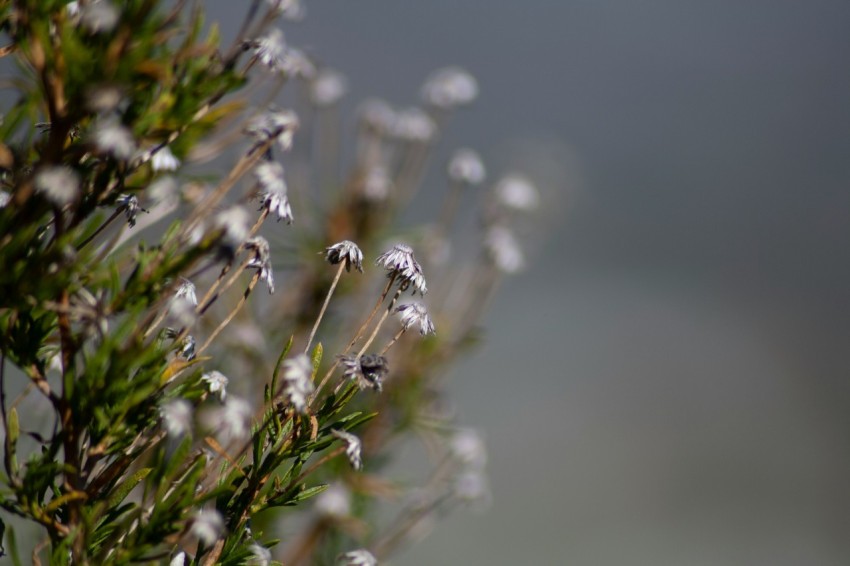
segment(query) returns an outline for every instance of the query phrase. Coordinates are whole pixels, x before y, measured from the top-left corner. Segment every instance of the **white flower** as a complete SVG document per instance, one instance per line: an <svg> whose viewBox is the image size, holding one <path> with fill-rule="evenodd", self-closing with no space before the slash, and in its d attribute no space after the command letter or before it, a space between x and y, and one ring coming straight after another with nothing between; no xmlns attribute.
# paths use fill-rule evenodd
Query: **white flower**
<svg viewBox="0 0 850 566"><path fill-rule="evenodd" d="M294 407L296 411L302 414L306 412L308 407L307 402L309 395L313 392L314 388L312 381L313 366L309 358L305 353L283 361L283 378L285 385L283 393L287 397Z"/></svg>
<svg viewBox="0 0 850 566"><path fill-rule="evenodd" d="M96 123L93 130L92 136L95 147L100 151L111 155L115 158L121 160L126 160L131 158L134 154L136 150L136 143L130 130L122 124L114 117L99 119Z"/></svg>
<svg viewBox="0 0 850 566"><path fill-rule="evenodd" d="M392 186L392 181L386 167L380 164L376 164L368 168L362 186L362 193L365 198L370 201L384 201L389 197Z"/></svg>
<svg viewBox="0 0 850 566"><path fill-rule="evenodd" d="M221 401L224 402L226 397L226 388L229 382L228 378L220 372L216 370L210 372L202 375L201 379L208 384L208 391L213 394L218 393Z"/></svg>
<svg viewBox="0 0 850 566"><path fill-rule="evenodd" d="M0 191L0 209L4 208L7 206L11 199L11 197L10 193L4 191Z"/></svg>
<svg viewBox="0 0 850 566"><path fill-rule="evenodd" d="M168 174L153 181L148 187L146 192L150 200L154 204L164 203L169 204L176 201L178 187L176 179Z"/></svg>
<svg viewBox="0 0 850 566"><path fill-rule="evenodd" d="M35 189L54 205L60 207L74 202L79 196L79 177L76 172L69 168L62 166L49 166L42 168L35 176L34 181Z"/></svg>
<svg viewBox="0 0 850 566"><path fill-rule="evenodd" d="M129 227L134 227L137 219L137 215L140 210L146 212L148 211L139 205L139 201L136 195L130 194L123 194L117 199L118 211L124 211Z"/></svg>
<svg viewBox="0 0 850 566"><path fill-rule="evenodd" d="M246 125L245 132L252 137L260 144L272 139L276 139L280 147L286 152L291 148L295 132L300 125L298 117L293 110L281 110L279 111L271 111L257 115L250 119Z"/></svg>
<svg viewBox="0 0 850 566"><path fill-rule="evenodd" d="M406 141L419 142L428 142L437 134L437 127L433 120L422 110L418 108L410 108L398 112L392 127L392 133L397 137Z"/></svg>
<svg viewBox="0 0 850 566"><path fill-rule="evenodd" d="M192 425L192 405L187 401L183 399L177 399L167 403L160 407L160 414L166 431L169 437L175 438L179 438L191 431Z"/></svg>
<svg viewBox="0 0 850 566"><path fill-rule="evenodd" d="M251 432L251 421L253 414L250 404L246 400L233 396L229 396L223 405L217 408L206 415L205 424L211 428L214 428L221 442L227 444L234 440L243 440L249 437Z"/></svg>
<svg viewBox="0 0 850 566"><path fill-rule="evenodd" d="M290 47L286 51L282 66L282 70L287 76L298 77L304 79L309 80L315 77L317 73L317 69L311 60L300 50L296 48Z"/></svg>
<svg viewBox="0 0 850 566"><path fill-rule="evenodd" d="M479 154L473 150L468 148L462 148L455 152L448 165L448 175L453 181L461 183L466 183L470 185L477 185L483 182L486 176L486 171L482 160Z"/></svg>
<svg viewBox="0 0 850 566"><path fill-rule="evenodd" d="M511 231L503 226L497 225L488 229L484 239L484 245L487 256L494 265L501 271L505 273L515 273L521 270L525 264L524 256L518 242Z"/></svg>
<svg viewBox="0 0 850 566"><path fill-rule="evenodd" d="M254 41L255 56L265 65L273 71L281 71L283 65L286 48L283 32L279 29L273 28L264 36Z"/></svg>
<svg viewBox="0 0 850 566"><path fill-rule="evenodd" d="M457 67L447 67L436 71L427 79L422 89L422 99L426 103L442 109L450 109L471 103L478 96L478 85L476 80L469 72Z"/></svg>
<svg viewBox="0 0 850 566"><path fill-rule="evenodd" d="M216 214L215 221L216 228L223 231L222 244L225 255L232 256L250 235L249 215L245 209L239 206L234 206Z"/></svg>
<svg viewBox="0 0 850 566"><path fill-rule="evenodd" d="M337 71L330 69L321 69L312 84L311 93L311 98L314 104L318 107L327 107L335 104L347 93L347 85L345 77Z"/></svg>
<svg viewBox="0 0 850 566"><path fill-rule="evenodd" d="M291 208L288 200L287 187L285 180L283 167L279 163L270 161L265 161L256 168L255 175L260 186L261 191L262 207L278 215L278 222L282 219L289 223L293 220Z"/></svg>
<svg viewBox="0 0 850 566"><path fill-rule="evenodd" d="M246 241L245 246L252 254L251 258L246 267L258 269L260 278L266 282L270 294L274 294L274 286L273 271L270 258L270 247L268 242L263 236L257 236Z"/></svg>
<svg viewBox="0 0 850 566"><path fill-rule="evenodd" d="M101 85L87 89L85 103L88 110L96 114L105 114L115 109L122 103L124 96L122 90L113 85Z"/></svg>
<svg viewBox="0 0 850 566"><path fill-rule="evenodd" d="M400 279L402 286L405 288L411 284L414 288L414 294L417 290L423 295L427 293L427 286L421 266L414 257L412 248L405 244L395 244L391 249L379 256L376 260L376 265L382 266L390 272L389 276L394 276Z"/></svg>
<svg viewBox="0 0 850 566"><path fill-rule="evenodd" d="M218 511L214 510L201 510L196 515L192 524L191 529L192 534L198 538L205 546L212 546L215 542L219 540L224 533L225 529L224 519Z"/></svg>
<svg viewBox="0 0 850 566"><path fill-rule="evenodd" d="M180 161L172 152L168 146L164 146L154 153L151 158L151 166L154 171L172 171L178 169L180 166Z"/></svg>
<svg viewBox="0 0 850 566"><path fill-rule="evenodd" d="M509 174L501 179L494 188L497 200L501 205L509 209L525 212L535 210L539 205L539 193L537 189L527 177L516 174Z"/></svg>
<svg viewBox="0 0 850 566"><path fill-rule="evenodd" d="M270 550L255 542L248 546L252 556L247 561L248 566L270 566L272 558Z"/></svg>
<svg viewBox="0 0 850 566"><path fill-rule="evenodd" d="M198 302L195 285L190 280L181 277L181 282L175 293L175 297L185 298L192 306L197 306Z"/></svg>
<svg viewBox="0 0 850 566"><path fill-rule="evenodd" d="M400 315L401 322L404 328L407 329L414 325L418 324L420 333L423 337L429 334L435 334L435 328L433 323L428 314L426 307L420 303L406 303L398 306L394 311Z"/></svg>
<svg viewBox="0 0 850 566"><path fill-rule="evenodd" d="M456 498L469 502L477 502L488 503L491 498L491 494L487 478L481 470L467 469L455 477L453 485L453 493Z"/></svg>
<svg viewBox="0 0 850 566"><path fill-rule="evenodd" d="M169 566L186 566L187 555L184 551L180 551L170 560Z"/></svg>
<svg viewBox="0 0 850 566"><path fill-rule="evenodd" d="M350 271L350 267L354 266L358 271L363 272L362 264L363 254L359 247L353 241L345 240L326 248L326 260L331 264L335 265L344 262L346 271Z"/></svg>
<svg viewBox="0 0 850 566"><path fill-rule="evenodd" d="M452 454L457 460L470 469L479 470L483 469L486 465L487 455L486 448L482 439L478 432L472 429L458 429L449 441L449 448Z"/></svg>
<svg viewBox="0 0 850 566"><path fill-rule="evenodd" d="M292 21L299 21L305 17L306 9L300 0L266 0L272 10L286 19Z"/></svg>
<svg viewBox="0 0 850 566"><path fill-rule="evenodd" d="M337 557L337 562L338 562L345 566L377 566L378 563L376 558L366 549L359 549L355 550L349 551Z"/></svg>
<svg viewBox="0 0 850 566"><path fill-rule="evenodd" d="M354 470L360 471L362 468L361 449L361 441L357 436L342 430L331 429L331 434L335 437L345 442L346 446L345 452L350 464Z"/></svg>
<svg viewBox="0 0 850 566"><path fill-rule="evenodd" d="M114 29L119 19L120 15L117 9L109 2L105 0L92 0L85 3L81 8L78 6L80 17L80 24L90 32L95 33L108 32ZM69 15L73 10L69 8Z"/></svg>
<svg viewBox="0 0 850 566"><path fill-rule="evenodd" d="M197 314L195 308L190 299L187 297L174 296L169 302L168 309L169 320L176 326L180 328L187 328L193 326L197 318Z"/></svg>
<svg viewBox="0 0 850 566"><path fill-rule="evenodd" d="M351 507L351 496L349 490L342 484L336 483L331 485L324 491L316 497L315 504L315 509L319 515L329 518L343 518L350 515Z"/></svg>

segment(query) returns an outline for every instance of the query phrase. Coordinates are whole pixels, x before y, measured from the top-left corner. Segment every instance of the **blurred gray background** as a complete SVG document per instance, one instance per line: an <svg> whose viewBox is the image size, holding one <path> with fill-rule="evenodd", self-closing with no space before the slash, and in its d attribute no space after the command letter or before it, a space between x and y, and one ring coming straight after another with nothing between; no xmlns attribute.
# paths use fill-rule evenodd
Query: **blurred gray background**
<svg viewBox="0 0 850 566"><path fill-rule="evenodd" d="M850 387L846 376L850 330L850 222L850 2L825 0L675 1L632 2L623 0L490 1L313 0L303 23L286 27L287 37L348 76L353 101L375 93L397 104L414 103L421 80L435 67L459 63L479 77L481 100L455 120L442 146L472 145L481 151L495 175L518 153L549 166L552 158L569 167L558 186L544 186L559 213L530 270L506 285L489 318L488 340L479 352L455 371L456 400L466 422L483 428L490 445L494 504L487 515L458 514L438 526L429 539L394 559L395 564L847 564L850 559ZM211 18L224 20L245 6L213 2ZM541 157L526 148L547 148Z"/></svg>
<svg viewBox="0 0 850 566"><path fill-rule="evenodd" d="M549 237L535 248L532 268L506 285L489 318L486 345L455 371L456 402L465 423L482 427L490 444L494 504L488 514L459 513L439 525L429 539L395 558L393 564L541 564L834 565L850 563L850 386L847 373L850 330L850 190L850 3L845 0L663 0L640 2L621 0L311 0L305 22L284 27L288 40L348 75L351 106L367 95L379 95L398 105L415 103L420 82L436 67L458 63L478 76L483 94L475 107L462 111L444 137L438 166L451 149L467 144L481 150L494 176L519 157L538 169L547 198ZM237 24L248 2L209 1L210 19Z"/></svg>

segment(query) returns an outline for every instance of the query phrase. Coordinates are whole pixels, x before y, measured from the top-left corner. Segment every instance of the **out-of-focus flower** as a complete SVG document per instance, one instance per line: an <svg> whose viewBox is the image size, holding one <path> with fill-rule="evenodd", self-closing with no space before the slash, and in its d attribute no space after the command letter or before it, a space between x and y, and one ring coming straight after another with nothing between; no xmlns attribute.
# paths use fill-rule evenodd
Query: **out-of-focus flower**
<svg viewBox="0 0 850 566"><path fill-rule="evenodd" d="M246 241L245 246L252 254L246 267L258 269L260 278L266 282L270 294L274 294L274 286L273 271L270 258L270 247L268 242L263 236L256 236Z"/></svg>
<svg viewBox="0 0 850 566"><path fill-rule="evenodd" d="M535 210L539 205L540 198L538 190L534 185L527 177L517 174L509 174L499 180L494 188L494 190L498 203L506 208L518 211L527 212Z"/></svg>
<svg viewBox="0 0 850 566"><path fill-rule="evenodd" d="M392 134L401 139L406 141L426 143L432 140L437 132L437 126L428 114L418 108L408 108L397 113L392 127Z"/></svg>
<svg viewBox="0 0 850 566"><path fill-rule="evenodd" d="M112 31L118 22L120 14L115 6L107 0L92 0L79 7L80 25L92 33L104 33ZM69 13L73 10L69 9Z"/></svg>
<svg viewBox="0 0 850 566"><path fill-rule="evenodd" d="M151 166L154 171L173 171L179 168L181 164L179 159L175 156L167 145L161 148L152 155L151 160Z"/></svg>
<svg viewBox="0 0 850 566"><path fill-rule="evenodd" d="M79 177L76 172L67 167L61 166L48 166L39 170L34 179L34 183L36 190L55 206L62 207L73 202L79 198Z"/></svg>
<svg viewBox="0 0 850 566"><path fill-rule="evenodd" d="M311 90L311 97L313 104L319 107L325 107L337 104L347 92L347 85L345 77L340 73L332 69L322 69L314 79Z"/></svg>
<svg viewBox="0 0 850 566"><path fill-rule="evenodd" d="M175 438L179 438L190 432L192 427L192 405L187 401L183 399L176 399L165 404L160 407L160 415L166 431L169 437Z"/></svg>
<svg viewBox="0 0 850 566"><path fill-rule="evenodd" d="M407 329L414 325L418 324L420 333L423 337L429 334L435 334L435 328L433 323L428 314L426 307L420 303L406 303L398 306L394 311L399 314L403 327Z"/></svg>
<svg viewBox="0 0 850 566"><path fill-rule="evenodd" d="M302 0L266 0L271 9L284 18L291 21L300 21L306 16L306 9L301 1Z"/></svg>
<svg viewBox="0 0 850 566"><path fill-rule="evenodd" d="M136 143L130 130L126 127L116 118L112 117L99 119L95 124L92 133L92 140L96 148L100 151L108 154L119 160L126 160L131 158L134 154L136 150Z"/></svg>
<svg viewBox="0 0 850 566"><path fill-rule="evenodd" d="M198 302L195 285L190 280L181 277L181 281L180 284L175 292L175 297L185 298L188 302L194 306L197 306Z"/></svg>
<svg viewBox="0 0 850 566"><path fill-rule="evenodd" d="M358 549L356 550L349 551L337 557L337 562L344 566L377 566L378 562L376 558L366 549Z"/></svg>
<svg viewBox="0 0 850 566"><path fill-rule="evenodd" d="M322 516L327 518L334 519L344 518L350 515L351 509L351 495L348 489L344 485L337 483L333 483L323 492L316 497L314 507L317 513Z"/></svg>
<svg viewBox="0 0 850 566"><path fill-rule="evenodd" d="M492 498L488 480L486 476L482 470L468 469L463 471L455 477L453 485L453 495L459 499L468 502L473 502L487 504Z"/></svg>
<svg viewBox="0 0 850 566"><path fill-rule="evenodd" d="M449 448L453 457L466 467L473 469L484 469L487 459L487 453L485 445L479 433L472 429L458 429L449 441Z"/></svg>
<svg viewBox="0 0 850 566"><path fill-rule="evenodd" d="M380 255L376 260L376 264L384 268L389 271L389 276L394 276L400 280L402 287L413 286L414 292L418 291L423 295L427 293L427 286L421 266L414 257L412 248L408 245L399 243L394 245L386 252Z"/></svg>
<svg viewBox="0 0 850 566"><path fill-rule="evenodd" d="M368 168L363 179L361 191L364 198L369 201L379 202L385 200L389 197L392 186L392 181L386 167L380 164L375 164Z"/></svg>
<svg viewBox="0 0 850 566"><path fill-rule="evenodd" d="M273 71L278 72L283 70L283 66L286 48L283 32L277 28L272 28L268 33L253 42L255 54L259 61Z"/></svg>
<svg viewBox="0 0 850 566"><path fill-rule="evenodd" d="M362 469L361 448L361 441L357 436L342 430L331 429L331 434L335 437L345 442L346 446L345 452L350 464L352 468L358 471Z"/></svg>
<svg viewBox="0 0 850 566"><path fill-rule="evenodd" d="M267 209L270 213L274 213L278 216L278 221L284 220L288 223L292 222L293 218L288 196L287 186L285 180L283 167L277 162L266 161L259 165L255 170L255 174L261 189L262 208Z"/></svg>
<svg viewBox="0 0 850 566"><path fill-rule="evenodd" d="M471 103L478 95L478 85L476 79L468 72L458 67L447 67L436 71L425 82L422 89L422 98L425 103L443 109L450 109Z"/></svg>
<svg viewBox="0 0 850 566"><path fill-rule="evenodd" d="M346 271L350 271L350 267L354 266L358 271L363 272L362 264L363 254L359 247L353 241L345 240L326 248L326 260L331 264L335 265L344 262Z"/></svg>
<svg viewBox="0 0 850 566"><path fill-rule="evenodd" d="M150 200L154 205L162 203L168 204L176 201L177 197L178 185L176 179L169 175L165 175L153 181L147 188L146 193Z"/></svg>
<svg viewBox="0 0 850 566"><path fill-rule="evenodd" d="M214 369L213 371L203 374L201 378L208 386L208 391L213 394L218 393L220 399L223 403L226 398L226 388L229 382L228 378L220 372Z"/></svg>
<svg viewBox="0 0 850 566"><path fill-rule="evenodd" d="M210 546L220 539L225 530L225 526L224 519L218 511L214 510L201 510L196 515L192 524L191 529L192 534L198 538L205 546Z"/></svg>
<svg viewBox="0 0 850 566"><path fill-rule="evenodd" d="M184 551L180 551L174 555L169 563L169 566L186 566L187 555Z"/></svg>
<svg viewBox="0 0 850 566"><path fill-rule="evenodd" d="M250 436L253 411L249 403L245 400L234 396L229 396L222 406L218 407L206 415L205 423L209 428L213 428L222 444L227 444L234 440L244 440Z"/></svg>
<svg viewBox="0 0 850 566"><path fill-rule="evenodd" d="M505 273L515 273L521 270L525 264L523 253L513 233L506 227L500 225L496 225L489 228L486 233L484 239L484 247L488 258L497 269Z"/></svg>
<svg viewBox="0 0 850 566"><path fill-rule="evenodd" d="M289 47L286 51L282 66L282 70L287 76L296 77L306 80L311 80L316 76L317 72L316 67L306 54L297 48Z"/></svg>
<svg viewBox="0 0 850 566"><path fill-rule="evenodd" d="M272 559L271 553L269 549L253 541L249 547L251 555L248 559L247 564L250 566L270 566Z"/></svg>
<svg viewBox="0 0 850 566"><path fill-rule="evenodd" d="M182 329L193 326L197 318L197 313L193 304L189 298L175 296L169 301L168 310L168 317L172 324Z"/></svg>
<svg viewBox="0 0 850 566"><path fill-rule="evenodd" d="M96 114L104 114L116 109L120 105L124 99L124 95L122 90L112 85L106 84L87 89L85 103L88 110Z"/></svg>
<svg viewBox="0 0 850 566"><path fill-rule="evenodd" d="M295 132L298 128L300 123L296 113L291 110L272 110L259 114L250 119L246 125L245 132L252 137L260 144L275 138L282 150L287 151L291 148Z"/></svg>
<svg viewBox="0 0 850 566"><path fill-rule="evenodd" d="M223 231L223 235L220 243L222 247L221 252L228 257L232 257L250 235L249 219L249 215L245 209L240 206L233 206L217 214L215 218L215 224L216 228Z"/></svg>
<svg viewBox="0 0 850 566"><path fill-rule="evenodd" d="M11 199L11 197L10 193L4 191L0 191L0 209L4 208L7 206Z"/></svg>
<svg viewBox="0 0 850 566"><path fill-rule="evenodd" d="M313 370L312 362L305 353L283 361L283 379L285 383L284 390L284 394L289 400L297 412L302 414L306 412L308 407L307 400L309 396L313 391L314 387L311 379Z"/></svg>
<svg viewBox="0 0 850 566"><path fill-rule="evenodd" d="M390 104L383 100L379 99L368 99L360 105L358 113L361 123L366 127L376 133L383 134L389 133L392 129L397 119L397 114Z"/></svg>
<svg viewBox="0 0 850 566"><path fill-rule="evenodd" d="M448 175L453 181L473 185L481 184L485 180L486 174L486 170L482 160L479 154L473 150L468 148L463 148L456 151L449 162L448 167Z"/></svg>

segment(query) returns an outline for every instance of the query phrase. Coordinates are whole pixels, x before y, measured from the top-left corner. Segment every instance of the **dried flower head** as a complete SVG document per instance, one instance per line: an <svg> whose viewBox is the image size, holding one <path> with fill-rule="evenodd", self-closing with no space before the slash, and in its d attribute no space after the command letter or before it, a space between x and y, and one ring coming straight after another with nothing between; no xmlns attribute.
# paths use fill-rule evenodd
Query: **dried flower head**
<svg viewBox="0 0 850 566"><path fill-rule="evenodd" d="M402 288L406 288L412 284L414 295L417 290L423 295L427 293L427 286L421 266L414 257L412 248L408 245L399 243L392 246L392 248L379 256L376 260L376 265L383 267L389 271L389 276L398 278L401 282Z"/></svg>
<svg viewBox="0 0 850 566"><path fill-rule="evenodd" d="M263 236L256 236L246 241L245 246L248 251L252 254L247 266L249 268L254 268L258 270L260 278L266 282L270 294L274 294L274 286L273 271L270 258L270 247L268 242Z"/></svg>
<svg viewBox="0 0 850 566"><path fill-rule="evenodd" d="M283 361L283 379L285 383L284 390L284 394L289 400L297 412L303 414L307 411L308 405L307 401L314 388L312 381L313 366L311 361L305 353Z"/></svg>
<svg viewBox="0 0 850 566"><path fill-rule="evenodd" d="M119 212L123 211L125 215L128 224L132 229L136 224L138 211L149 212L140 206L137 196L133 194L122 194L116 201L118 205L117 209Z"/></svg>
<svg viewBox="0 0 850 566"><path fill-rule="evenodd" d="M331 519L341 519L349 516L351 512L351 495L349 490L343 485L339 483L333 483L326 490L316 497L314 508L319 515Z"/></svg>
<svg viewBox="0 0 850 566"><path fill-rule="evenodd" d="M263 64L273 71L278 72L283 70L284 59L286 51L286 46L283 32L277 28L272 28L267 34L259 38L252 43L255 55L259 60Z"/></svg>
<svg viewBox="0 0 850 566"><path fill-rule="evenodd" d="M165 404L160 407L160 415L165 429L168 436L174 438L179 438L190 432L192 427L192 405L187 401L183 399L175 399Z"/></svg>
<svg viewBox="0 0 850 566"><path fill-rule="evenodd" d="M335 437L345 442L346 446L345 452L350 464L354 470L360 471L362 468L361 449L361 441L357 436L342 430L331 429L331 434Z"/></svg>
<svg viewBox="0 0 850 566"><path fill-rule="evenodd" d="M95 146L99 151L110 155L116 159L123 160L127 160L134 156L137 147L131 131L126 127L116 118L112 117L97 119L92 132L92 140Z"/></svg>
<svg viewBox="0 0 850 566"><path fill-rule="evenodd" d="M192 524L191 529L192 534L198 538L205 546L211 546L225 533L225 526L224 519L218 511L214 510L201 510L196 515Z"/></svg>
<svg viewBox="0 0 850 566"><path fill-rule="evenodd" d="M152 154L151 161L151 167L155 172L162 171L173 171L179 168L181 164L179 158L178 160L168 146L164 146Z"/></svg>
<svg viewBox="0 0 850 566"><path fill-rule="evenodd" d="M409 108L398 112L392 126L392 134L398 138L406 141L415 142L426 143L432 140L435 136L437 132L437 126L431 117L421 109L417 108Z"/></svg>
<svg viewBox="0 0 850 566"><path fill-rule="evenodd" d="M499 270L505 273L515 273L521 270L525 264L523 253L518 242L512 232L506 227L500 225L496 225L489 228L486 233L484 239L484 247L487 257L494 266Z"/></svg>
<svg viewBox="0 0 850 566"><path fill-rule="evenodd" d="M363 254L359 247L353 241L345 240L326 248L326 260L331 264L335 265L344 262L346 271L350 271L350 267L354 266L358 271L363 272L362 264Z"/></svg>
<svg viewBox="0 0 850 566"><path fill-rule="evenodd" d="M201 380L207 383L208 391L212 394L218 393L220 399L223 403L226 398L226 388L229 382L228 378L220 372L214 369L213 371L203 374Z"/></svg>
<svg viewBox="0 0 850 566"><path fill-rule="evenodd" d="M473 150L468 148L463 148L456 151L449 162L447 171L451 180L460 183L465 183L471 185L476 185L480 184L485 180L486 174L486 170L482 160L479 154Z"/></svg>
<svg viewBox="0 0 850 566"><path fill-rule="evenodd" d="M386 357L375 354L363 354L359 359L353 355L339 356L339 360L343 367L343 374L345 378L353 381L357 381L361 389L371 388L379 392L382 390L383 381L389 373Z"/></svg>
<svg viewBox="0 0 850 566"><path fill-rule="evenodd" d="M539 205L539 191L527 177L517 174L509 174L499 180L494 188L497 202L506 208L522 212L534 211Z"/></svg>
<svg viewBox="0 0 850 566"><path fill-rule="evenodd" d="M188 279L181 277L180 280L180 284L175 292L175 297L186 299L192 306L197 306L198 302L195 285Z"/></svg>
<svg viewBox="0 0 850 566"><path fill-rule="evenodd" d="M244 132L254 138L259 145L269 140L276 139L282 150L287 151L291 148L295 132L301 124L295 112L291 110L270 110L270 111L256 115L247 122Z"/></svg>
<svg viewBox="0 0 850 566"><path fill-rule="evenodd" d="M425 82L422 89L422 98L425 103L442 109L450 109L471 103L478 96L478 85L476 79L468 72L458 67L447 67L436 71Z"/></svg>
<svg viewBox="0 0 850 566"><path fill-rule="evenodd" d="M399 314L403 327L407 329L414 325L418 324L420 333L423 337L429 334L435 334L435 328L433 323L428 314L426 307L422 303L410 303L399 305L394 311Z"/></svg>
<svg viewBox="0 0 850 566"><path fill-rule="evenodd" d="M337 557L337 562L344 566L377 566L378 562L376 558L366 549L358 549L356 550L349 551Z"/></svg>
<svg viewBox="0 0 850 566"><path fill-rule="evenodd" d="M325 107L334 105L340 101L347 91L347 83L345 77L339 72L332 69L322 69L318 73L313 82L311 90L311 99L314 105L318 107Z"/></svg>
<svg viewBox="0 0 850 566"><path fill-rule="evenodd" d="M293 218L288 196L287 186L285 180L283 167L277 162L266 161L259 165L254 172L260 187L262 203L261 209L266 209L271 213L276 213L278 221L284 220L288 223L292 222Z"/></svg>
<svg viewBox="0 0 850 566"><path fill-rule="evenodd" d="M79 198L79 177L76 172L67 167L61 166L48 166L39 170L34 179L34 183L36 190L55 206L62 207L75 201Z"/></svg>

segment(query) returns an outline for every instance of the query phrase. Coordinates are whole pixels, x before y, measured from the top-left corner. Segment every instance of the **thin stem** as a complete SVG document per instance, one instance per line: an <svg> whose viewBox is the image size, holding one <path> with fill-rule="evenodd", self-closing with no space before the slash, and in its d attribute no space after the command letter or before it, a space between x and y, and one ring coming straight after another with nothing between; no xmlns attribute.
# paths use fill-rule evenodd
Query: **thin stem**
<svg viewBox="0 0 850 566"><path fill-rule="evenodd" d="M389 342L382 350L380 353L381 356L385 355L387 352L398 340L407 330L407 327L403 326Z"/></svg>
<svg viewBox="0 0 850 566"><path fill-rule="evenodd" d="M208 347L211 343L232 320L241 308L247 301L248 297L259 280L259 271L257 271L252 278L245 292L229 315L224 319L196 353L199 357Z"/></svg>
<svg viewBox="0 0 850 566"><path fill-rule="evenodd" d="M345 269L346 262L340 262L339 266L319 314L310 333L307 343L304 350L305 354L309 352L310 347L314 338L320 323L327 309L330 300L341 277L344 267Z"/></svg>
<svg viewBox="0 0 850 566"><path fill-rule="evenodd" d="M106 219L93 233L82 242L81 242L77 248L79 251L83 248L96 238L105 228L121 214L123 208L118 208L113 212L111 216Z"/></svg>
<svg viewBox="0 0 850 566"><path fill-rule="evenodd" d="M396 292L386 310L378 322L369 338L359 351L356 357L359 359L374 340L383 324L389 315L398 299L403 289L399 288Z"/></svg>

